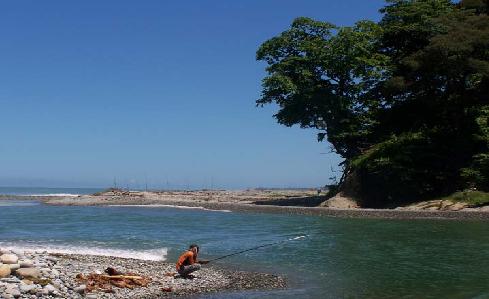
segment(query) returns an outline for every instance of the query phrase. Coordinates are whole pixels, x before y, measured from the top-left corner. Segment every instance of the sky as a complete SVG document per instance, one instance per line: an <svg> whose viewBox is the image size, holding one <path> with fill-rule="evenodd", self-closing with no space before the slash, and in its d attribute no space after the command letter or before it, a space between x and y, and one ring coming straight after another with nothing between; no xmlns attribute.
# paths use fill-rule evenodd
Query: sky
<svg viewBox="0 0 489 299"><path fill-rule="evenodd" d="M120 187L140 188L147 182L150 188L220 188L239 189L257 187L313 187L328 184L332 176L340 176L338 164L342 159L330 151L330 144L317 142L315 130L278 125L272 115L278 111L276 106L256 107L254 101L260 97L262 79L265 75L265 64L255 60L255 53L261 43L287 29L295 17L306 16L344 26L350 25L361 19L379 20L383 0L253 0L165 1L153 0L137 1L107 0L65 1L9 0L0 3L0 186L89 187L104 187L113 185L114 179Z"/></svg>

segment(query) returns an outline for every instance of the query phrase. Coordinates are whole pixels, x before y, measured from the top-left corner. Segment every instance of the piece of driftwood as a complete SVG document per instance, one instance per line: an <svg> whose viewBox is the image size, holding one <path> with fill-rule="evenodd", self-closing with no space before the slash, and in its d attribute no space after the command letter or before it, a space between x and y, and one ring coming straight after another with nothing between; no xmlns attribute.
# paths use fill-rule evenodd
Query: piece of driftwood
<svg viewBox="0 0 489 299"><path fill-rule="evenodd" d="M112 275L100 274L92 273L87 275L79 274L75 277L78 281L86 285L87 292L97 291L108 292L108 293L113 292L112 287L113 286L120 288L125 288L132 289L136 287L147 287L151 281L152 281L150 277L143 276L132 273L120 274L119 273L122 273L114 270L109 272L114 273L118 273L117 275Z"/></svg>
<svg viewBox="0 0 489 299"><path fill-rule="evenodd" d="M145 278L141 276L125 275L102 275L100 276L105 278L112 279L127 279L140 280Z"/></svg>

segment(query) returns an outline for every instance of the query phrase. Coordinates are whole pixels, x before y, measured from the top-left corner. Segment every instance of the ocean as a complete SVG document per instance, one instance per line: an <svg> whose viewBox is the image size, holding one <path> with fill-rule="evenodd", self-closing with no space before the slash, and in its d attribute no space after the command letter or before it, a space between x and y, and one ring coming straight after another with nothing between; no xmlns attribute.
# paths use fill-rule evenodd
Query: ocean
<svg viewBox="0 0 489 299"><path fill-rule="evenodd" d="M6 195L29 196L74 196L88 194L92 194L104 190L103 188L59 188L37 187L0 187L0 195Z"/></svg>
<svg viewBox="0 0 489 299"><path fill-rule="evenodd" d="M27 249L42 249L55 252L97 254L174 262L190 243L201 245L201 258L210 259L263 244L281 241L303 235L308 237L248 252L218 261L219 265L226 268L279 274L287 277L289 288L282 290L199 295L195 298L457 298L489 298L489 222L476 221L430 220L353 219L311 216L239 212L226 212L166 207L98 207L47 206L35 201L0 201L0 247L21 247Z"/></svg>

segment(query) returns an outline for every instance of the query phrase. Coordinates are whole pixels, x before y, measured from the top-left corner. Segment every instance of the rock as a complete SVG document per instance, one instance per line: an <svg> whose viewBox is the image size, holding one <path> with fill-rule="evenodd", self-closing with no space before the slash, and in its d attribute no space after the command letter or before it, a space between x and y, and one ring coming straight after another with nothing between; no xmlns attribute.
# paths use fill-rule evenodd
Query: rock
<svg viewBox="0 0 489 299"><path fill-rule="evenodd" d="M15 273L16 275L21 277L22 278L39 278L41 275L40 271L36 268L21 268L15 271Z"/></svg>
<svg viewBox="0 0 489 299"><path fill-rule="evenodd" d="M57 263L58 259L56 257L48 256L47 258L46 256L46 260L54 263Z"/></svg>
<svg viewBox="0 0 489 299"><path fill-rule="evenodd" d="M63 284L59 279L56 279L51 282L51 283L55 288L60 289L62 288Z"/></svg>
<svg viewBox="0 0 489 299"><path fill-rule="evenodd" d="M16 288L7 288L5 292L6 294L10 294L12 297L17 298L21 296L21 292Z"/></svg>
<svg viewBox="0 0 489 299"><path fill-rule="evenodd" d="M9 265L11 272L13 272L18 269L20 268L20 264L16 263L18 264L9 264Z"/></svg>
<svg viewBox="0 0 489 299"><path fill-rule="evenodd" d="M19 260L19 264L21 268L29 268L34 267L34 265L32 261L30 260L21 260L20 262Z"/></svg>
<svg viewBox="0 0 489 299"><path fill-rule="evenodd" d="M21 279L21 283L29 285L33 284L33 282L32 281L27 279L23 279L22 281Z"/></svg>
<svg viewBox="0 0 489 299"><path fill-rule="evenodd" d="M47 290L49 294L51 294L56 291L56 288L50 284L46 285L43 289L44 290L42 291Z"/></svg>
<svg viewBox="0 0 489 299"><path fill-rule="evenodd" d="M342 192L341 192L329 199L320 204L321 207L336 208L342 209L357 208L359 207L356 201L349 197L344 196Z"/></svg>
<svg viewBox="0 0 489 299"><path fill-rule="evenodd" d="M0 278L5 278L9 276L10 276L11 272L10 267L9 265L0 265Z"/></svg>
<svg viewBox="0 0 489 299"><path fill-rule="evenodd" d="M20 288L20 292L23 293L30 293L37 288L37 286L33 284L28 285L26 284L21 284L19 288Z"/></svg>
<svg viewBox="0 0 489 299"><path fill-rule="evenodd" d="M7 277L5 278L0 278L0 281L4 283L20 283L20 280L16 277Z"/></svg>
<svg viewBox="0 0 489 299"><path fill-rule="evenodd" d="M457 202L450 206L450 210L454 211L458 211L468 207L468 204L467 203Z"/></svg>
<svg viewBox="0 0 489 299"><path fill-rule="evenodd" d="M84 297L87 299L96 299L99 297L95 294L89 294Z"/></svg>
<svg viewBox="0 0 489 299"><path fill-rule="evenodd" d="M12 250L12 253L18 256L22 256L24 255L24 251L18 250Z"/></svg>
<svg viewBox="0 0 489 299"><path fill-rule="evenodd" d="M85 293L86 287L86 285L81 285L79 286L74 288L74 291L77 293L81 294Z"/></svg>
<svg viewBox="0 0 489 299"><path fill-rule="evenodd" d="M0 256L0 261L5 264L16 264L18 260L18 259L17 255L13 254L4 254Z"/></svg>

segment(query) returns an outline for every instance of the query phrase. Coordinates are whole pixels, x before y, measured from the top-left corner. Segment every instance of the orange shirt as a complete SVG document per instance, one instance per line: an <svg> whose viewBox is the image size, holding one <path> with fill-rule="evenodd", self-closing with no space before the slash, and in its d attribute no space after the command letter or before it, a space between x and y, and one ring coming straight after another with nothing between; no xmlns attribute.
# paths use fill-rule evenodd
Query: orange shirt
<svg viewBox="0 0 489 299"><path fill-rule="evenodd" d="M191 265L197 262L197 256L192 251L188 250L180 256L176 264L176 269L178 270L183 266Z"/></svg>

